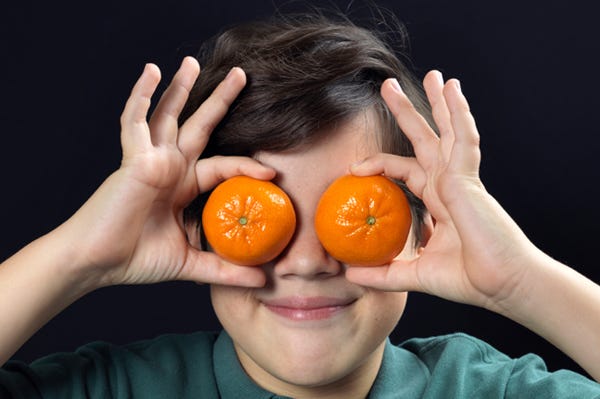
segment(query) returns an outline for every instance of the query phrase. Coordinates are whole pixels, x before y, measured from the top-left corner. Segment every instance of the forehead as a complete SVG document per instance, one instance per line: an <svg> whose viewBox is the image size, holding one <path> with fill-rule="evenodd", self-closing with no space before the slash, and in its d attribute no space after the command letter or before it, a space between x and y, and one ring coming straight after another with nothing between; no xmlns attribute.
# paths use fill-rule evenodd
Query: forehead
<svg viewBox="0 0 600 399"><path fill-rule="evenodd" d="M295 188L300 189L305 185L318 186L326 186L336 178L349 172L349 166L353 163L380 151L380 141L377 135L377 125L371 112L364 112L323 132L318 141L294 150L281 152L259 152L254 156L259 161L273 168L278 172L275 182L286 189Z"/></svg>

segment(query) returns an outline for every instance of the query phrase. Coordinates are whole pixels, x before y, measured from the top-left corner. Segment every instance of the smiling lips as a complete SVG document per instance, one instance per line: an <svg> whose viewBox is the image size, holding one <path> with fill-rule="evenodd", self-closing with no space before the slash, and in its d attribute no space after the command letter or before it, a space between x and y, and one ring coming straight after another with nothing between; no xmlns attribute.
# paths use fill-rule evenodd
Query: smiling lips
<svg viewBox="0 0 600 399"><path fill-rule="evenodd" d="M262 301L263 305L272 312L278 315L294 321L321 320L327 319L342 311L352 304L356 300L352 298L316 297L287 297L270 300L266 300Z"/></svg>

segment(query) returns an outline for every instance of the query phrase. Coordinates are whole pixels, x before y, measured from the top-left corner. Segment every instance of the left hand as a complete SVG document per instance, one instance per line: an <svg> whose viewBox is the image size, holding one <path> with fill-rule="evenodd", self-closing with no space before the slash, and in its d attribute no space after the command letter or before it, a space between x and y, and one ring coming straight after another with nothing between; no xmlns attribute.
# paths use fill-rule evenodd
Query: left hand
<svg viewBox="0 0 600 399"><path fill-rule="evenodd" d="M413 145L417 158L409 158L388 154L378 154L351 168L351 172L356 175L384 174L392 178L404 180L412 192L423 200L434 222L429 240L414 258L407 260L398 257L391 264L378 267L350 267L346 274L348 280L358 284L385 290L402 291L420 291L451 300L498 310L498 306L519 292L523 274L527 272L526 264L541 253L527 238L511 218L485 189L479 177L480 152L478 131L467 102L461 91L459 82L453 78L444 84L441 74L433 70L424 78L424 87L440 132L439 138L403 92L389 78L382 86L381 93L401 128Z"/></svg>

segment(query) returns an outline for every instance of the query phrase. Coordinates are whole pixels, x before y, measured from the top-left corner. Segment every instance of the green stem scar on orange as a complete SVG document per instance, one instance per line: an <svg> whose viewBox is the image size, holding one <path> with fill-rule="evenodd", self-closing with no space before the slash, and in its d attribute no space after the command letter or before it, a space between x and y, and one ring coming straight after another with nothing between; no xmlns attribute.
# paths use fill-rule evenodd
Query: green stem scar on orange
<svg viewBox="0 0 600 399"><path fill-rule="evenodd" d="M294 208L287 194L280 188L271 182L256 179L246 176L237 176L226 180L220 184L214 189L206 203L202 215L202 225L205 236L212 250L224 259L230 262L246 266L254 266L263 264L272 260L287 246L295 231L296 219Z"/></svg>
<svg viewBox="0 0 600 399"><path fill-rule="evenodd" d="M320 199L315 215L315 229L320 242L329 254L340 261L351 266L375 266L388 263L401 252L405 245L409 234L412 221L409 203L402 189L391 180L383 176L372 176L362 177L346 175L334 181L327 189Z"/></svg>

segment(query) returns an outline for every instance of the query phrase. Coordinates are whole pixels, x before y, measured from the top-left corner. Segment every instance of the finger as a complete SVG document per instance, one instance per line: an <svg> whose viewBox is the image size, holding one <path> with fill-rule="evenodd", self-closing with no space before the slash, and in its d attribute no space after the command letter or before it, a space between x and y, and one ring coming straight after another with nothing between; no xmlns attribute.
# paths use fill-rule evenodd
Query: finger
<svg viewBox="0 0 600 399"><path fill-rule="evenodd" d="M394 261L393 264L375 267L348 267L345 275L348 281L363 286L374 288L379 290L388 291L406 292L411 291L422 291L421 287L418 281L414 262L410 262Z"/></svg>
<svg viewBox="0 0 600 399"><path fill-rule="evenodd" d="M416 109L397 83L396 79L387 79L383 84L381 90L381 94L401 129L411 142L415 151L416 156L424 167L428 168L435 162L438 152L438 137L425 119Z"/></svg>
<svg viewBox="0 0 600 399"><path fill-rule="evenodd" d="M449 108L455 138L452 153L453 162L449 164L449 168L461 173L478 175L480 159L480 137L468 103L461 90L459 81L453 78L444 86L443 93Z"/></svg>
<svg viewBox="0 0 600 399"><path fill-rule="evenodd" d="M202 283L228 285L247 287L263 287L266 282L266 277L263 271L260 267L256 267L238 266L224 261L214 253L200 251L191 247L188 251L187 262L177 279Z"/></svg>
<svg viewBox="0 0 600 399"><path fill-rule="evenodd" d="M432 108L432 114L440 134L440 143L443 160L447 162L449 158L454 139L454 135L450 113L443 94L444 83L442 74L438 71L433 70L426 75L423 82L426 94L429 102Z"/></svg>
<svg viewBox="0 0 600 399"><path fill-rule="evenodd" d="M121 128L121 140L124 152L132 151L138 148L145 148L151 144L147 122L147 116L151 102L151 98L158 85L161 76L159 68L153 64L147 64L132 90L120 118Z"/></svg>
<svg viewBox="0 0 600 399"><path fill-rule="evenodd" d="M226 77L215 89L211 95L194 113L183 125L180 130L180 134L178 138L178 145L183 154L189 159L196 159L204 148L208 139L210 134L228 111L229 107L246 84L246 76L242 69L237 67L232 69Z"/></svg>
<svg viewBox="0 0 600 399"><path fill-rule="evenodd" d="M357 176L366 176L382 174L391 178L404 181L412 193L422 198L423 192L426 182L426 175L424 170L415 158L404 157L396 155L384 153L380 153L373 156L369 157L358 163L351 165L350 172Z"/></svg>
<svg viewBox="0 0 600 399"><path fill-rule="evenodd" d="M178 118L189 96L189 93L193 86L200 72L200 67L196 59L188 56L184 58L179 68L168 87L162 95L156 108L153 113L149 123L151 134L151 138L154 145L160 145L170 143L175 144L178 130Z"/></svg>
<svg viewBox="0 0 600 399"><path fill-rule="evenodd" d="M263 180L269 180L273 178L276 173L274 169L264 165L252 158L247 157L231 156L227 157L221 156L216 156L199 160L196 164L196 175L200 192L205 192L211 189L222 181L237 175L244 175Z"/></svg>

